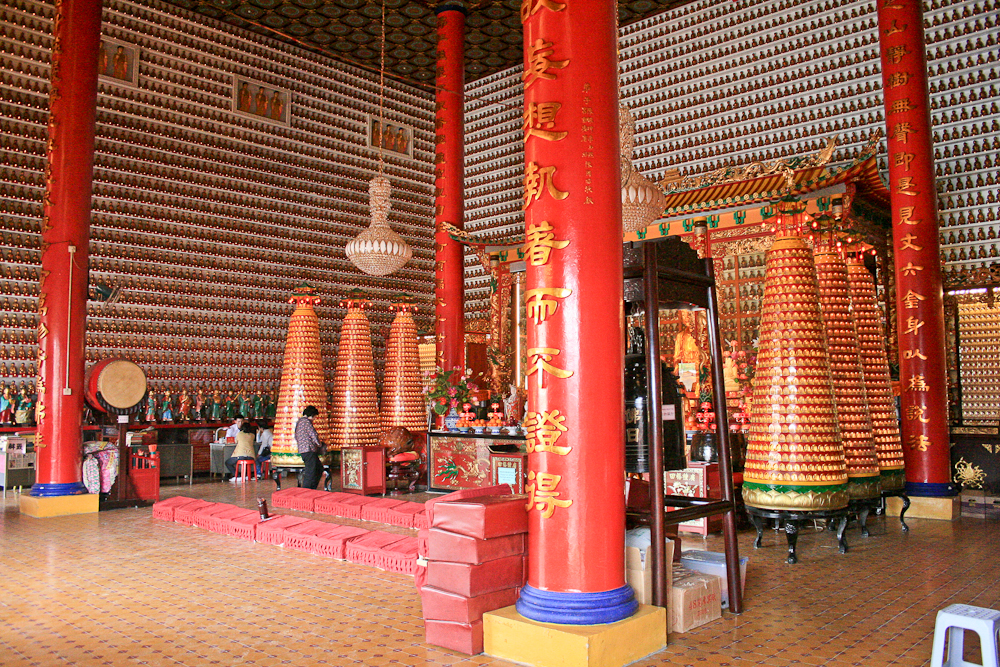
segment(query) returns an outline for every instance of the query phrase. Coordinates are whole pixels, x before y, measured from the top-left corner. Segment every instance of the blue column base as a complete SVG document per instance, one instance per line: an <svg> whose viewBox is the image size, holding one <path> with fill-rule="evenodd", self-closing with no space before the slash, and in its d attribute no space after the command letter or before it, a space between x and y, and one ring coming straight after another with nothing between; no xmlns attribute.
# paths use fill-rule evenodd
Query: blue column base
<svg viewBox="0 0 1000 667"><path fill-rule="evenodd" d="M48 497L72 495L87 494L89 492L82 482L76 482L72 483L35 483L31 488L30 495L36 497Z"/></svg>
<svg viewBox="0 0 1000 667"><path fill-rule="evenodd" d="M917 497L951 497L957 495L960 491L959 487L951 483L927 483L911 482L907 481L905 485L905 491L907 495Z"/></svg>
<svg viewBox="0 0 1000 667"><path fill-rule="evenodd" d="M592 625L613 623L630 617L637 611L639 606L631 587L627 585L608 591L589 593L577 593L545 591L526 585L521 591L519 599L516 604L517 611L524 617L535 621L571 625Z"/></svg>

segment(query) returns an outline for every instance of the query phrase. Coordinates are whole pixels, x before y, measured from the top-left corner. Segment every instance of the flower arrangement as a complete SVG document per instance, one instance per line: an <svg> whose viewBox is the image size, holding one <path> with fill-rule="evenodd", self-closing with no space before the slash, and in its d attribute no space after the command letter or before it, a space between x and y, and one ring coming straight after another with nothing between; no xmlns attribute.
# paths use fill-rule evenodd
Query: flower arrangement
<svg viewBox="0 0 1000 667"><path fill-rule="evenodd" d="M461 368L456 367L449 371L438 368L433 372L425 372L425 400L435 414L444 415L452 409L457 410L465 402L474 402L472 394L478 390L478 386L468 380L472 370L467 370L463 373Z"/></svg>
<svg viewBox="0 0 1000 667"><path fill-rule="evenodd" d="M749 352L737 349L738 345L735 341L730 341L731 350L724 351L723 356L731 359L734 364L736 372L736 380L739 386L739 399L738 408L733 417L743 429L748 421L749 405L752 394L752 386L756 368L757 348L757 342L755 339Z"/></svg>

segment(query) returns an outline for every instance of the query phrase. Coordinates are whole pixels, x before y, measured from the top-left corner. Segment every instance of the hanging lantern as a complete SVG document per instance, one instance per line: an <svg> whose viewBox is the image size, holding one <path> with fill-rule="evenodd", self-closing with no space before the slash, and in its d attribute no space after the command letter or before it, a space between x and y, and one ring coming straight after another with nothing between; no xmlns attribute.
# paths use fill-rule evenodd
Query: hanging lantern
<svg viewBox="0 0 1000 667"><path fill-rule="evenodd" d="M313 307L321 302L310 285L304 283L294 290L289 302L295 305L289 324L280 383L272 448L272 466L277 467L294 467L303 465L294 436L295 425L305 407L312 405L320 411L312 422L321 441L329 442L330 435L319 332L318 317Z"/></svg>
<svg viewBox="0 0 1000 667"><path fill-rule="evenodd" d="M388 225L388 213L391 206L390 197L391 185L387 178L380 174L372 179L369 186L369 203L371 218L370 226L347 244L345 251L348 258L360 269L367 274L378 276L390 275L404 266L412 256L412 248Z"/></svg>
<svg viewBox="0 0 1000 667"><path fill-rule="evenodd" d="M636 170L632 162L634 147L635 120L627 106L621 105L619 109L619 118L621 157L622 220L624 233L640 232L660 218L666 205L666 201L660 189L652 182Z"/></svg>
<svg viewBox="0 0 1000 667"><path fill-rule="evenodd" d="M346 245L345 252L351 262L366 274L378 276L390 275L404 266L412 256L412 250L402 237L392 230L388 222L388 215L391 205L390 199L391 184L384 174L383 140L379 139L378 144L379 173L370 181L369 190L370 226ZM384 113L386 26L386 7L383 1L381 28L381 55L379 97L379 130L380 136L385 128Z"/></svg>
<svg viewBox="0 0 1000 667"><path fill-rule="evenodd" d="M779 236L800 236L803 232L803 228L805 221L805 205L796 196L786 196L778 202L777 206L779 223L777 232Z"/></svg>

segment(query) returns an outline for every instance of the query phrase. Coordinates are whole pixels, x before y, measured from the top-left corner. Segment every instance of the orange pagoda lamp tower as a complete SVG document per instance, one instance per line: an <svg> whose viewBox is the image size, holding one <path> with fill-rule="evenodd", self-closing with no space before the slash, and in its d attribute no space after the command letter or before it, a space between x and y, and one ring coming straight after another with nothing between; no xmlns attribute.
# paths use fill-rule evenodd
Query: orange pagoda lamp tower
<svg viewBox="0 0 1000 667"><path fill-rule="evenodd" d="M330 442L330 427L327 414L318 319L314 306L320 303L313 287L304 283L294 290L289 302L295 305L289 324L278 396L272 448L272 467L300 467L304 464L298 453L294 435L295 425L305 407L312 405L320 411L312 421L322 442Z"/></svg>
<svg viewBox="0 0 1000 667"><path fill-rule="evenodd" d="M370 323L364 311L371 303L361 298L348 298L339 303L348 309L342 325L334 382L333 408L331 417L333 434L330 441L331 449L376 445L380 434Z"/></svg>
<svg viewBox="0 0 1000 667"><path fill-rule="evenodd" d="M748 506L772 510L835 510L848 505L847 476L831 381L830 363L827 351L813 253L799 235L804 208L797 201L781 201L781 228L766 258L765 287L744 479L744 500Z"/></svg>
<svg viewBox="0 0 1000 667"><path fill-rule="evenodd" d="M391 325L387 343L381 411L383 433L394 427L403 427L415 433L427 430L427 414L422 392L420 374L418 344L416 328L412 313L416 311L416 306L405 303L395 304L397 313Z"/></svg>
<svg viewBox="0 0 1000 667"><path fill-rule="evenodd" d="M850 308L851 303L847 267L839 251L832 246L828 238L817 243L815 258L820 303L826 334L835 402L844 453L848 483L848 494L851 499L881 498L880 473L876 456L872 427L860 358L858 335Z"/></svg>
<svg viewBox="0 0 1000 667"><path fill-rule="evenodd" d="M903 453L899 426L891 387L882 316L877 304L874 281L869 271L857 257L849 256L846 262L847 266L852 309L858 334L865 386L871 417L882 490L903 490L905 483L905 474Z"/></svg>

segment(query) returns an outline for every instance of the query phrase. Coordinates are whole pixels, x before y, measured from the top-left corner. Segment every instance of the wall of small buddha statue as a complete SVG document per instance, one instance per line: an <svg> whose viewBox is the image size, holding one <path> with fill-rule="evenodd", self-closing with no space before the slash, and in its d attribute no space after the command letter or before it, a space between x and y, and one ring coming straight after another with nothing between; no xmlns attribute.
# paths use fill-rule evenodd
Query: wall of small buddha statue
<svg viewBox="0 0 1000 667"><path fill-rule="evenodd" d="M636 168L656 182L672 169L681 177L702 175L722 168L816 153L830 136L839 138L831 164L843 163L863 145L872 131L884 127L876 11L874 0L828 0L806 3L778 0L738 4L723 0L700 0L621 28L621 98L636 117ZM1000 72L996 3L988 0L931 0L925 3L925 26L941 228L942 258L951 281L996 262L1000 225L996 160L1000 145ZM520 196L523 159L521 147L521 72L519 67L469 84L466 117L468 127L466 229L487 240L514 236L523 225ZM489 309L490 280L471 256L466 264L468 318L484 318ZM742 340L743 303L755 297L735 293L723 325ZM885 171L883 142L880 167Z"/></svg>
<svg viewBox="0 0 1000 667"><path fill-rule="evenodd" d="M391 134L396 140L384 145L385 173L393 183L391 223L413 248L413 260L397 274L377 280L361 273L344 255L344 245L368 225L368 182L378 170L378 149L371 140L379 115L378 74L346 66L305 50L155 2L110 0L104 7L98 100L87 336L87 364L115 355L141 364L155 395L180 394L276 396L293 287L306 280L316 288L327 388L331 391L340 325L345 311L337 304L348 290L361 287L372 299L373 344L379 364L393 315L390 294L411 293L420 307L415 316L419 328L429 328L433 319L433 94L387 79L383 140ZM0 10L0 314L0 380L10 385L35 382L40 225L42 215L53 4L29 0L9 0Z"/></svg>

